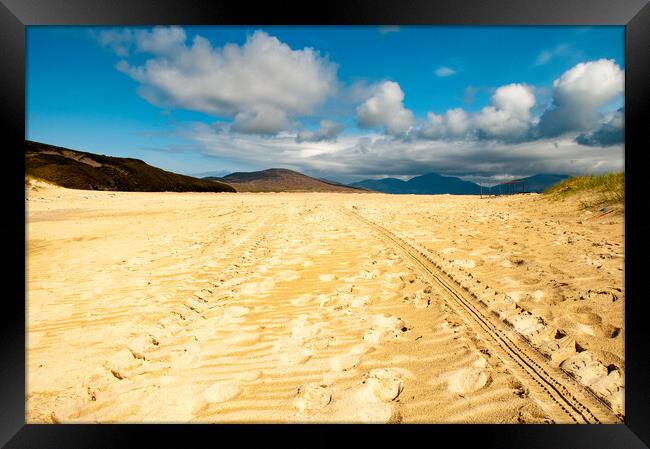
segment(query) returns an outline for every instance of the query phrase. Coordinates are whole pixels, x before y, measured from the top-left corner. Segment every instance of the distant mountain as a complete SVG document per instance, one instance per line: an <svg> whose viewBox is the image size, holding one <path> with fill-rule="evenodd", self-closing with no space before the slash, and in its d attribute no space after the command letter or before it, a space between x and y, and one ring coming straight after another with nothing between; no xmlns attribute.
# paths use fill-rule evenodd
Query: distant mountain
<svg viewBox="0 0 650 449"><path fill-rule="evenodd" d="M429 173L421 176L417 176L407 181L403 181L395 178L387 178L376 180L365 180L351 184L352 186L365 188L385 193L402 194L480 194L480 186L471 182L461 180L460 178L444 176L433 173Z"/></svg>
<svg viewBox="0 0 650 449"><path fill-rule="evenodd" d="M440 175L433 173L422 175L406 181L394 178L370 179L361 181L350 184L351 186L360 187L384 193L399 194L451 194L464 195L469 194L473 195L480 194L481 189L479 185L475 183L461 180L460 178ZM548 174L540 174L520 179L524 180L524 187L526 192L541 192L552 185L560 181L569 177L568 175Z"/></svg>
<svg viewBox="0 0 650 449"><path fill-rule="evenodd" d="M530 192L535 192L540 193L555 184L561 181L570 177L569 175L557 174L540 174L524 178L521 178L524 182L525 191Z"/></svg>
<svg viewBox="0 0 650 449"><path fill-rule="evenodd" d="M223 177L207 177L202 179L208 180L224 182L234 187L237 191L244 192L273 192L296 191L323 192L361 192L365 189L345 185L329 181L317 179L292 170L277 168L272 168L267 170L252 172L236 172Z"/></svg>
<svg viewBox="0 0 650 449"><path fill-rule="evenodd" d="M169 172L149 165L139 159L113 157L78 151L26 140L26 150L25 155L26 175L68 188L88 190L135 191L146 191L151 192L166 191L185 192L189 191L206 192L235 192L234 188L222 182L214 182Z"/></svg>
<svg viewBox="0 0 650 449"><path fill-rule="evenodd" d="M407 183L399 179L393 178L385 178L377 180L370 179L350 184L352 186L365 188L376 191L386 193L407 193Z"/></svg>

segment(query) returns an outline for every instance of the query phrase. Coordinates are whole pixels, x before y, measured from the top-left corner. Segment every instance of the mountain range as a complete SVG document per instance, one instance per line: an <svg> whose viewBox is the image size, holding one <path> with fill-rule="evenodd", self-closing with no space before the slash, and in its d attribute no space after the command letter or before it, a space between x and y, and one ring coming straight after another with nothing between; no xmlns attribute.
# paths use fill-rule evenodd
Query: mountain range
<svg viewBox="0 0 650 449"><path fill-rule="evenodd" d="M465 181L457 177L445 176L433 173L423 175L414 177L406 181L395 178L369 179L350 184L350 185L380 192L394 194L445 194L468 195L476 195L481 193L481 189L480 185L469 181ZM519 178L525 183L523 185L526 192L540 192L560 181L569 177L568 175L548 174L539 174L524 178ZM485 186L482 192L486 192Z"/></svg>

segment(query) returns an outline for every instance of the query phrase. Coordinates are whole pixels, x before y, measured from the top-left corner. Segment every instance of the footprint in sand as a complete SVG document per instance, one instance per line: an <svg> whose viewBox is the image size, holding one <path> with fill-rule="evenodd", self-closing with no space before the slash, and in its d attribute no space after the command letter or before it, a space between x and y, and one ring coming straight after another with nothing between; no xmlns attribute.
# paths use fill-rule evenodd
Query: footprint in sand
<svg viewBox="0 0 650 449"><path fill-rule="evenodd" d="M483 357L476 360L471 368L466 368L455 371L448 375L447 380L448 391L457 394L464 394L474 392L479 390L486 386L491 379L491 375L487 369L487 362Z"/></svg>
<svg viewBox="0 0 650 449"><path fill-rule="evenodd" d="M132 371L136 369L142 365L143 360L135 357L133 353L128 349L124 348L111 356L105 363L105 367L112 373L114 377L121 380L124 379L130 375Z"/></svg>
<svg viewBox="0 0 650 449"><path fill-rule="evenodd" d="M301 343L315 338L321 335L322 331L322 323L309 323L307 315L303 315L293 320L291 324L291 332L290 337L293 341Z"/></svg>
<svg viewBox="0 0 650 449"><path fill-rule="evenodd" d="M404 385L402 378L402 373L396 370L387 368L372 369L366 376L365 385L368 392L372 394L375 398L383 402L389 402L395 400L400 394L403 391Z"/></svg>
<svg viewBox="0 0 650 449"><path fill-rule="evenodd" d="M54 406L50 416L53 422L57 424L71 422L74 418L78 416L79 409L83 406L82 396L72 393L65 393L65 394L57 396L54 401Z"/></svg>
<svg viewBox="0 0 650 449"><path fill-rule="evenodd" d="M151 351L156 349L158 347L154 343L154 341L158 341L149 336L141 335L130 341L127 347L131 353L133 357L137 359L146 360L146 354Z"/></svg>
<svg viewBox="0 0 650 449"><path fill-rule="evenodd" d="M85 390L88 396L88 400L95 401L101 396L102 392L108 389L113 381L116 381L115 376L107 370L103 368L95 368L88 377L84 379L82 386Z"/></svg>
<svg viewBox="0 0 650 449"><path fill-rule="evenodd" d="M596 359L595 355L590 351L582 351L569 357L560 364L561 368L570 373L582 383L586 385L590 385L596 382L602 378L608 376L608 371L606 367Z"/></svg>
<svg viewBox="0 0 650 449"><path fill-rule="evenodd" d="M571 337L558 330L555 335L555 337L540 341L538 346L537 346L541 353L548 357L555 366L557 366L563 361L575 353L575 340Z"/></svg>
<svg viewBox="0 0 650 449"><path fill-rule="evenodd" d="M397 369L379 368L372 370L365 375L361 385L343 393L339 399L332 403L333 412L332 417L334 421L339 422L385 423L401 421L400 413L395 401L404 389L403 373Z"/></svg>
<svg viewBox="0 0 650 449"><path fill-rule="evenodd" d="M334 358L330 360L330 366L332 370L339 372L346 371L351 369L355 367L360 363L362 355L360 354L355 354L349 353Z"/></svg>
<svg viewBox="0 0 650 449"><path fill-rule="evenodd" d="M276 351L282 351L280 358L282 362L292 365L300 365L305 363L310 360L313 355L312 351L306 348L293 346L290 345L282 348L276 348Z"/></svg>
<svg viewBox="0 0 650 449"><path fill-rule="evenodd" d="M376 314L372 316L371 319L372 327L363 337L364 341L371 344L377 344L385 340L397 338L408 329L405 324L404 321L399 318L389 315Z"/></svg>
<svg viewBox="0 0 650 449"><path fill-rule="evenodd" d="M518 314L506 317L505 322L513 327L515 331L525 336L531 336L540 332L544 327L543 323L541 322L539 318L527 312L523 312Z"/></svg>
<svg viewBox="0 0 650 449"><path fill-rule="evenodd" d="M322 409L331 403L332 393L332 386L327 384L315 383L309 383L299 387L294 401L294 405L298 410L301 413L307 410L317 410Z"/></svg>

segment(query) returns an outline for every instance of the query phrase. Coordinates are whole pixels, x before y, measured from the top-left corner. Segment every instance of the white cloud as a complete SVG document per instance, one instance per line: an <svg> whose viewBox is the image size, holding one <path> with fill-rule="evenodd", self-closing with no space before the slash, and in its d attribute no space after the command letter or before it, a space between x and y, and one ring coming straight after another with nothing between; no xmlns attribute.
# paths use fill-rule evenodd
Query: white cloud
<svg viewBox="0 0 650 449"><path fill-rule="evenodd" d="M427 139L458 138L465 136L470 129L470 117L464 110L458 108L449 110L441 116L431 112L427 113L427 120L419 130L419 136Z"/></svg>
<svg viewBox="0 0 650 449"><path fill-rule="evenodd" d="M273 135L285 129L289 126L289 121L285 112L279 109L265 106L261 106L252 111L240 112L235 115L231 130L236 132L248 134L260 134Z"/></svg>
<svg viewBox="0 0 650 449"><path fill-rule="evenodd" d="M453 69L445 66L440 66L442 67L437 68L435 72L436 76L441 77L447 77L452 75L456 73L457 72Z"/></svg>
<svg viewBox="0 0 650 449"><path fill-rule="evenodd" d="M490 104L472 116L460 108L448 110L444 115L439 115L429 112L425 123L421 125L417 133L418 137L434 140L444 139L457 140L464 140L472 138L506 140L520 140L528 133L532 119L531 110L535 103L535 97L531 87L523 84L511 84L497 88L492 98Z"/></svg>
<svg viewBox="0 0 650 449"><path fill-rule="evenodd" d="M142 30L136 31L135 35L136 47L138 51L158 55L172 56L183 50L185 46L186 36L183 28L176 26L170 27L155 27L150 31Z"/></svg>
<svg viewBox="0 0 650 449"><path fill-rule="evenodd" d="M601 59L599 60L578 64L564 73L560 78L555 80L553 84L553 105L540 117L539 132L544 136L555 136L572 131L587 131L598 125L599 117L598 108L623 92L624 82L624 76L623 72L614 60Z"/></svg>
<svg viewBox="0 0 650 449"><path fill-rule="evenodd" d="M153 104L184 108L217 116L235 117L234 128L241 132L269 134L278 131L288 124L290 116L308 115L330 95L336 91L336 66L309 46L301 50L293 50L286 44L262 31L257 31L247 39L244 45L228 44L221 48L213 48L209 41L199 36L195 37L191 45L187 45L185 33L180 27L163 28L158 26L151 31L139 31L135 37L138 51L154 55L141 66L133 66L123 60L116 67L141 83L140 94Z"/></svg>
<svg viewBox="0 0 650 449"><path fill-rule="evenodd" d="M477 129L488 137L499 138L518 138L523 136L528 130L531 117L531 109L535 103L535 97L531 88L523 84L511 84L498 88L492 98L492 105L483 108L475 118L475 124Z"/></svg>
<svg viewBox="0 0 650 449"><path fill-rule="evenodd" d="M343 130L343 125L334 121L326 120L321 120L319 129L312 131L305 130L301 131L297 134L296 139L299 142L317 142L329 140L335 140Z"/></svg>
<svg viewBox="0 0 650 449"><path fill-rule="evenodd" d="M359 126L363 128L370 128L383 126L387 134L396 135L402 134L408 131L414 121L412 112L404 107L403 102L404 94L398 83L391 81L386 81L374 86L373 95L357 108L357 118Z"/></svg>

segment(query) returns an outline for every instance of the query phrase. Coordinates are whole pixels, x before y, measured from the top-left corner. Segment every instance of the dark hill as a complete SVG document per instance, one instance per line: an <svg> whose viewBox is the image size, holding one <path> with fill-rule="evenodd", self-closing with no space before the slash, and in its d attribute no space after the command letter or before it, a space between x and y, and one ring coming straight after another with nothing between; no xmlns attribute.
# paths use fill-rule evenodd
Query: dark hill
<svg viewBox="0 0 650 449"><path fill-rule="evenodd" d="M25 162L26 166L26 175L68 188L88 190L135 191L151 192L164 191L186 192L190 191L205 192L235 192L234 188L224 183L209 181L166 171L149 165L139 159L113 157L78 151L26 140Z"/></svg>

